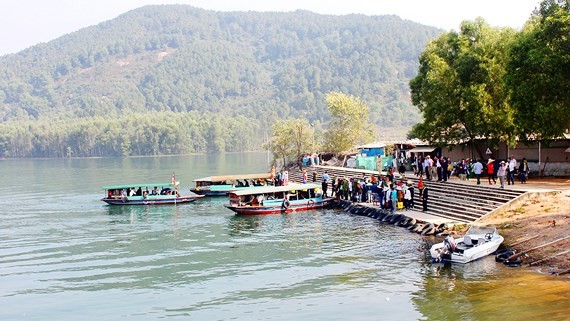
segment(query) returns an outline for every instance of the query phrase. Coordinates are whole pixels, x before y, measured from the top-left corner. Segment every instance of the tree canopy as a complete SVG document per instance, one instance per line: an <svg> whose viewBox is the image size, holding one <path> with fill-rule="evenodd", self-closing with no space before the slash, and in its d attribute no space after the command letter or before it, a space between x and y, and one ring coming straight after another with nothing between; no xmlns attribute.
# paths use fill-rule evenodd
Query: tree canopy
<svg viewBox="0 0 570 321"><path fill-rule="evenodd" d="M288 164L290 160L298 161L301 155L310 151L314 151L315 146L314 127L305 119L289 119L276 122L272 127L272 138L265 147L270 151L271 151L275 160L281 159L283 164Z"/></svg>
<svg viewBox="0 0 570 321"><path fill-rule="evenodd" d="M425 139L433 143L442 145L460 142L471 142L475 139L485 139L491 147L502 141L513 145L516 139L525 139L530 136L540 139L560 138L570 127L570 6L568 0L547 0L542 2L539 8L520 33L508 28L503 29L491 27L481 19L463 22L459 33L454 31L443 34L428 44L420 58L419 73L410 82L413 103L422 112L423 120L412 129L410 136ZM477 151L481 157L483 151Z"/></svg>
<svg viewBox="0 0 570 321"><path fill-rule="evenodd" d="M516 109L515 121L518 126L517 134L522 137L526 137L530 134L542 139L557 138L566 130L570 129L570 1L561 1L550 0L543 1L523 30L517 35L516 40L511 48L506 80L511 93L510 100L511 105Z"/></svg>
<svg viewBox="0 0 570 321"><path fill-rule="evenodd" d="M508 96L503 82L508 45L514 35L514 30L492 28L480 18L474 21L463 21L459 34L453 31L442 35L430 43L420 57L420 65L418 75L410 81L412 101L423 113L424 121L413 128L413 133L417 136L439 144L455 143L479 138L493 140L497 143L500 138L511 139L513 128L513 112L507 101Z"/></svg>
<svg viewBox="0 0 570 321"><path fill-rule="evenodd" d="M356 145L367 143L374 139L374 129L372 125L369 121L369 107L358 98L338 92L328 93L326 97L327 106L332 118L325 133L324 144L324 150L337 153L349 150Z"/></svg>

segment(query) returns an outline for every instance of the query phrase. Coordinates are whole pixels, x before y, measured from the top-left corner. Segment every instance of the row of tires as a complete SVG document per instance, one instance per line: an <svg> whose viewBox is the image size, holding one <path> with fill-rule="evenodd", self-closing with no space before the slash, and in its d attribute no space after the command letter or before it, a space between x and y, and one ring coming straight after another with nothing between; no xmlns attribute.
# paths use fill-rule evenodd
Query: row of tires
<svg viewBox="0 0 570 321"><path fill-rule="evenodd" d="M436 225L437 224L420 222L403 214L393 213L389 210L385 209L359 205L349 201L345 200L337 203L337 206L345 211L345 212L361 216L367 216L376 219L381 222L406 228L412 232L415 232L422 235L432 235L443 236L447 235L446 231L447 227L444 223Z"/></svg>

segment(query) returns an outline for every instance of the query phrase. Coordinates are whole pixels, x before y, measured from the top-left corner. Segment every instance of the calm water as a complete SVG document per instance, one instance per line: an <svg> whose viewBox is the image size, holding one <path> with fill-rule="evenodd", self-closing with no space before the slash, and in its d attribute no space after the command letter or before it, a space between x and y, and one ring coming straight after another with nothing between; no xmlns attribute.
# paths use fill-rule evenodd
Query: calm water
<svg viewBox="0 0 570 321"><path fill-rule="evenodd" d="M418 236L398 227L383 225L369 218L358 217L334 210L254 217L237 217L223 207L224 199L201 199L191 204L156 207L111 207L98 200L104 195L100 186L123 183L169 181L173 171L186 192L193 179L209 175L259 172L267 169L270 160L264 153L144 158L0 161L0 320L376 320L568 320L570 316L570 284L568 280L539 274L531 270L508 268L494 262L492 257L463 266L430 265L427 249L434 240Z"/></svg>

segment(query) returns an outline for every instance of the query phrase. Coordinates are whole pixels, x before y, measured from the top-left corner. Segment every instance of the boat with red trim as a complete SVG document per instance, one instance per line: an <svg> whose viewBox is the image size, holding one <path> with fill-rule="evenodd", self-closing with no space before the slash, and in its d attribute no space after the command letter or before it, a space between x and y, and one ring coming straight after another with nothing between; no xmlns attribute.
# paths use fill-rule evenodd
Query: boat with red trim
<svg viewBox="0 0 570 321"><path fill-rule="evenodd" d="M323 197L320 186L316 184L291 184L283 186L273 186L245 189L237 191L233 191L229 193L229 204L225 204L224 206L238 214L249 215L270 214L289 213L323 208L328 206L335 199L331 197Z"/></svg>
<svg viewBox="0 0 570 321"><path fill-rule="evenodd" d="M182 204L192 202L204 196L195 194L185 195L181 196L178 191L178 182L173 183L162 183L140 184L133 184L109 186L102 187L105 192L105 197L100 200L103 201L110 205L154 205L177 204Z"/></svg>

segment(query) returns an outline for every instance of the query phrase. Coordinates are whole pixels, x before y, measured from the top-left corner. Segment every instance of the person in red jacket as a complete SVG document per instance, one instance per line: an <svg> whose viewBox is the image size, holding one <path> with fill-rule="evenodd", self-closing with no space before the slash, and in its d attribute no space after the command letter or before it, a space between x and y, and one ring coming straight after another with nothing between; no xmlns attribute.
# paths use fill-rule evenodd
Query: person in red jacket
<svg viewBox="0 0 570 321"><path fill-rule="evenodd" d="M490 185L496 184L496 177L494 167L494 160L490 158L488 161L487 167L487 171L489 184Z"/></svg>

